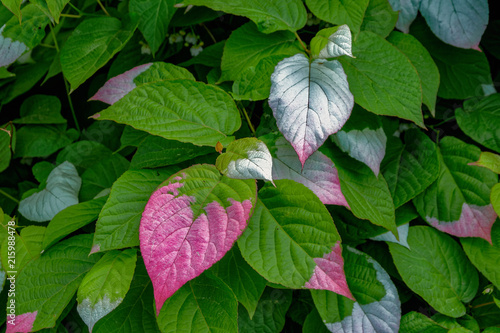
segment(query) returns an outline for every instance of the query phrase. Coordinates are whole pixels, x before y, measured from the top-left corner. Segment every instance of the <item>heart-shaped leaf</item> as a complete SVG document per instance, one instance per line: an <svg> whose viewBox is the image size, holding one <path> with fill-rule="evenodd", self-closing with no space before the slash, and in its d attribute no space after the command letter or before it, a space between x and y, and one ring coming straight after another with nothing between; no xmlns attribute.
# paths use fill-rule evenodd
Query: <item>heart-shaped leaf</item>
<svg viewBox="0 0 500 333"><path fill-rule="evenodd" d="M453 137L449 136L442 139L440 143L438 156L440 165L440 171L437 180L422 193L414 199L414 203L419 213L429 224L442 231L458 237L481 237L491 243L491 228L497 216L490 202L490 195L491 189L498 181L498 176L488 169L467 164L478 160L481 151L476 147L465 143Z"/></svg>
<svg viewBox="0 0 500 333"><path fill-rule="evenodd" d="M108 104L112 105L138 86L149 82L153 82L178 79L194 79L191 73L184 69L168 63L158 62L153 63L149 63L137 66L123 73L112 78L106 82L90 100L98 100Z"/></svg>
<svg viewBox="0 0 500 333"><path fill-rule="evenodd" d="M315 56L315 57L324 59L338 57L344 55L352 57L352 39L351 32L347 24L341 25L341 26L320 30L311 41L311 51Z"/></svg>
<svg viewBox="0 0 500 333"><path fill-rule="evenodd" d="M272 157L265 143L255 138L244 138L231 142L228 146L225 153L221 154L216 161L216 167L225 175L230 178L241 179L261 179L273 182L272 173L273 166Z"/></svg>
<svg viewBox="0 0 500 333"><path fill-rule="evenodd" d="M488 0L477 0L473 2L466 0L422 0L420 6L420 12L433 32L444 42L460 48L473 48L477 49L482 36L485 30L489 19Z"/></svg>
<svg viewBox="0 0 500 333"><path fill-rule="evenodd" d="M340 183L337 170L334 164L329 158L319 151L314 152L308 159L302 168L300 161L297 154L291 145L281 136L272 140L273 162L273 179L290 179L302 184L312 190L324 204L349 206L340 188Z"/></svg>
<svg viewBox="0 0 500 333"><path fill-rule="evenodd" d="M410 227L408 238L409 249L395 243L388 243L390 251L397 269L407 286L423 298L435 309L441 313L456 318L464 315L466 310L462 302L470 302L476 294L478 287L478 274L474 267L467 259L463 250L451 237L432 228L424 226Z"/></svg>
<svg viewBox="0 0 500 333"><path fill-rule="evenodd" d="M401 306L397 290L386 271L373 259L360 251L347 247L345 253L347 281L357 301L354 301L328 291L316 290L311 291L314 302L323 321L330 332L341 333L379 333L398 332L401 316Z"/></svg>
<svg viewBox="0 0 500 333"><path fill-rule="evenodd" d="M221 176L215 166L205 165L195 165L173 175L151 195L142 216L139 232L141 250L145 264L154 285L157 314L165 301L187 282L199 275L223 257L246 227L248 219L255 204L256 192L256 180L239 180Z"/></svg>
<svg viewBox="0 0 500 333"><path fill-rule="evenodd" d="M278 180L276 184L276 188L268 183L259 192L259 197L254 213L249 222L246 230L238 241L239 247L244 258L255 270L269 281L274 283L278 283L290 288L324 289L333 291L353 298L345 280L344 267L340 238L329 213L319 199L308 189L303 185L290 180Z"/></svg>
<svg viewBox="0 0 500 333"><path fill-rule="evenodd" d="M298 155L303 167L308 157L316 151L324 142L328 136L338 131L345 123L349 117L354 103L342 65L337 61L327 61L319 59L315 60L311 63L302 53L280 61L271 77L272 84L269 103L277 122L278 127L286 139L291 143Z"/></svg>
<svg viewBox="0 0 500 333"><path fill-rule="evenodd" d="M21 201L19 205L19 212L24 216L30 220L38 222L50 221L55 215L67 207L78 203L78 195L81 184L81 180L75 167L69 162L65 162L53 169L48 177L46 188L39 192L35 193Z"/></svg>
<svg viewBox="0 0 500 333"><path fill-rule="evenodd" d="M124 251L115 250L106 253L85 276L80 285L78 291L78 303L77 310L81 317L87 325L91 333L95 323L112 311L122 302L130 287L134 272L137 258L137 249L128 249Z"/></svg>

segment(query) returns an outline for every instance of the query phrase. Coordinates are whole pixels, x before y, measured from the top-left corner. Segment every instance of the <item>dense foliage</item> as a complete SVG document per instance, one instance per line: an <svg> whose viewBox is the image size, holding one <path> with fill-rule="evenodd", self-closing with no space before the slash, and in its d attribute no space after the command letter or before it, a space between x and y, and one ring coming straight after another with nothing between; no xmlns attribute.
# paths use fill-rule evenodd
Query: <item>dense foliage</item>
<svg viewBox="0 0 500 333"><path fill-rule="evenodd" d="M3 332L356 332L500 332L500 105L500 94L496 92L500 54L500 20L489 12L488 0L184 0L29 0L1 0L0 13L0 287L0 322Z"/></svg>

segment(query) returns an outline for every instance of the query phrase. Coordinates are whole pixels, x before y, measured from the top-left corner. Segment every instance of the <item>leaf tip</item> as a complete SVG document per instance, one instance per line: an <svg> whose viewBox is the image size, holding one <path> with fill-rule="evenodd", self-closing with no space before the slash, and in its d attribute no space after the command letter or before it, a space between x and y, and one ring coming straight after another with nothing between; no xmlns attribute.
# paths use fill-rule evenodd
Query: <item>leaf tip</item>
<svg viewBox="0 0 500 333"><path fill-rule="evenodd" d="M6 333L27 332L31 332L33 329L33 325L37 316L38 311L28 313L24 313L20 315L14 315L12 318L8 313L7 318L7 326Z"/></svg>
<svg viewBox="0 0 500 333"><path fill-rule="evenodd" d="M87 118L97 119L101 116L100 113L97 113L93 115Z"/></svg>
<svg viewBox="0 0 500 333"><path fill-rule="evenodd" d="M89 256L100 251L100 244L94 244L91 249L90 254L89 252Z"/></svg>

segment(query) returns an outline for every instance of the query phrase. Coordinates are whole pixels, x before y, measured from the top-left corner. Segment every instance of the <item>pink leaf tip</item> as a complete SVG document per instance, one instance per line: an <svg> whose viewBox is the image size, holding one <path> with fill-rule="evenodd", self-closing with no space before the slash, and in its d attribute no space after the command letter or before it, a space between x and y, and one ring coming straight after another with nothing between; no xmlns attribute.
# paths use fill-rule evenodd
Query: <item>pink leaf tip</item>
<svg viewBox="0 0 500 333"><path fill-rule="evenodd" d="M89 116L89 118L96 119L98 119L100 117L100 113L97 113L91 116Z"/></svg>
<svg viewBox="0 0 500 333"><path fill-rule="evenodd" d="M23 332L21 333L30 332L33 330L33 325L37 316L37 311L16 315L11 316L8 310L7 319L7 326L6 333L10 333Z"/></svg>
<svg viewBox="0 0 500 333"><path fill-rule="evenodd" d="M355 299L350 290L347 284L344 268L344 261L342 257L342 249L340 245L340 241L338 241L332 249L331 253L327 253L321 258L314 258L315 263L317 264L309 281L303 286L306 288L313 289L328 290L344 296L355 301Z"/></svg>

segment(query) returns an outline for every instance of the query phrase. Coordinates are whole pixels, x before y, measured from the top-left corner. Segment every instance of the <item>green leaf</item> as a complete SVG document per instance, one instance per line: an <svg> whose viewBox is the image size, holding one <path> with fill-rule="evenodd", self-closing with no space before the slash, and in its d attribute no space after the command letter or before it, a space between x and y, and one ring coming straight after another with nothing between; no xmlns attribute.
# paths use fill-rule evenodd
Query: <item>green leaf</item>
<svg viewBox="0 0 500 333"><path fill-rule="evenodd" d="M500 153L500 126L497 125L500 124L500 93L495 93L484 98L478 101L473 99L464 102L463 108L457 108L455 111L456 119L459 126L467 135L477 142L488 148Z"/></svg>
<svg viewBox="0 0 500 333"><path fill-rule="evenodd" d="M9 166L12 154L11 151L10 145L11 139L10 132L5 132L7 131L0 130L0 173L4 170Z"/></svg>
<svg viewBox="0 0 500 333"><path fill-rule="evenodd" d="M45 35L45 28L49 21L48 17L32 4L28 4L21 10L21 14L11 18L6 22L4 26L0 27L0 54L3 54L0 58L0 67L6 67L19 58L24 52L32 49L41 42ZM19 23L22 16L22 24ZM14 8L14 3L10 7Z"/></svg>
<svg viewBox="0 0 500 333"><path fill-rule="evenodd" d="M22 19L21 12L21 8L20 8L23 2L22 0L1 0L2 4L17 17L19 18L19 19L20 24Z"/></svg>
<svg viewBox="0 0 500 333"><path fill-rule="evenodd" d="M56 96L44 95L33 95L25 99L20 109L20 114L21 118L13 120L14 123L19 124L66 124L67 121L61 115L61 103Z"/></svg>
<svg viewBox="0 0 500 333"><path fill-rule="evenodd" d="M387 37L394 28L398 19L398 13L394 11L391 6L387 0L370 0L367 8L365 12L363 21L361 26L361 30L374 32L384 38Z"/></svg>
<svg viewBox="0 0 500 333"><path fill-rule="evenodd" d="M497 221L493 226L492 231L492 238L493 244L490 244L483 239L475 238L466 238L460 239L465 252L472 263L481 273L499 289L500 289L500 268L498 264L500 257L500 225L498 218Z"/></svg>
<svg viewBox="0 0 500 333"><path fill-rule="evenodd" d="M397 244L389 243L389 248L395 264L401 276L408 287L420 296L435 309L445 315L456 318L463 316L467 310L462 302L469 303L474 297L478 288L478 273L468 260L460 246L449 236L429 227L418 226L409 228L408 243L412 251Z"/></svg>
<svg viewBox="0 0 500 333"><path fill-rule="evenodd" d="M251 19L257 25L259 30L267 34L280 30L289 30L293 32L299 30L306 24L307 16L306 10L301 0L290 0L285 2L278 0L237 0L229 2L222 0L186 0L182 2L187 5L199 5L208 7L214 10L219 10L228 13L241 16L245 16Z"/></svg>
<svg viewBox="0 0 500 333"><path fill-rule="evenodd" d="M104 190L111 188L116 179L118 179L129 167L129 161L119 154L114 154L109 157L103 159L86 170L82 175L82 187L80 193L80 200L85 201L93 199L93 198Z"/></svg>
<svg viewBox="0 0 500 333"><path fill-rule="evenodd" d="M135 169L146 168L154 168L176 164L193 158L214 152L213 148L209 147L200 147L192 144L169 140L157 136L149 135L141 142L131 161L130 167Z"/></svg>
<svg viewBox="0 0 500 333"><path fill-rule="evenodd" d="M354 96L355 102L367 110L377 114L395 116L413 121L419 126L423 126L423 118L421 110L422 91L418 74L408 58L392 45L381 37L369 31L362 31L353 45L353 53L356 58L344 57L339 58L347 75L350 90Z"/></svg>
<svg viewBox="0 0 500 333"><path fill-rule="evenodd" d="M449 330L445 328L433 320L429 318L423 314L418 312L413 311L404 315L401 319L401 323L400 328L402 332L411 333L421 333L425 332L432 333L448 333Z"/></svg>
<svg viewBox="0 0 500 333"><path fill-rule="evenodd" d="M120 22L118 19L111 17L88 18L78 25L66 42L61 50L60 58L63 73L71 85L71 91L73 91L94 74L97 70L105 65L116 53L120 51L132 36L137 25L131 22Z"/></svg>
<svg viewBox="0 0 500 333"><path fill-rule="evenodd" d="M468 333L480 333L480 328L477 322L472 316L466 315L460 318L455 319L455 318L448 317L440 313L436 313L430 318L435 321L439 324L448 329L450 329L450 332L457 333L461 332Z"/></svg>
<svg viewBox="0 0 500 333"><path fill-rule="evenodd" d="M234 102L227 93L217 87L199 82L184 79L145 84L136 88L110 107L95 116L100 120L112 120L130 125L138 129L169 139L201 145L215 146L218 140L225 146L234 138L229 136L241 126L241 118Z"/></svg>
<svg viewBox="0 0 500 333"><path fill-rule="evenodd" d="M500 155L488 152L481 152L481 154L478 161L471 163L470 164L470 165L474 165L484 167L498 174L500 174Z"/></svg>
<svg viewBox="0 0 500 333"><path fill-rule="evenodd" d="M498 216L500 216L500 184L495 184L497 185L494 185L491 191L490 198L492 204L494 209Z"/></svg>
<svg viewBox="0 0 500 333"><path fill-rule="evenodd" d="M346 268L346 275L351 289L357 301L351 300L329 291L315 290L311 291L314 302L323 322L331 332L347 333L354 332L398 332L401 313L401 306L396 288L386 271L374 260L366 254L352 248L348 248L345 252Z"/></svg>
<svg viewBox="0 0 500 333"><path fill-rule="evenodd" d="M226 40L218 42L203 49L203 50L199 55L179 64L179 66L186 67L198 64L210 67L220 67L224 48ZM204 7L195 7L188 12L191 14L191 11L195 8L203 8L208 9Z"/></svg>
<svg viewBox="0 0 500 333"><path fill-rule="evenodd" d="M423 133L415 128L405 132L405 144L402 144L400 140L393 137L389 138L387 153L382 164L382 173L387 181L396 209L422 192L435 181L439 174L440 169L437 148L436 144Z"/></svg>
<svg viewBox="0 0 500 333"><path fill-rule="evenodd" d="M316 308L314 308L307 316L303 324L303 333L329 333L330 331L322 321L322 320Z"/></svg>
<svg viewBox="0 0 500 333"><path fill-rule="evenodd" d="M17 133L16 151L14 157L44 157L52 154L60 149L69 145L74 141L73 133L72 129L65 131L65 125L27 125L20 128Z"/></svg>
<svg viewBox="0 0 500 333"><path fill-rule="evenodd" d="M472 3L466 0L442 0L438 1L422 0L420 7L420 11L432 31L442 40L446 43L462 48L471 48L478 49L479 43L488 23L489 13L487 0L477 0Z"/></svg>
<svg viewBox="0 0 500 333"><path fill-rule="evenodd" d="M250 318L248 312L244 308L240 307L238 313L238 332L250 332L277 333L282 332L286 320L285 316L292 302L292 290L274 289L267 287L259 301L253 318Z"/></svg>
<svg viewBox="0 0 500 333"><path fill-rule="evenodd" d="M409 58L411 62L418 72L422 88L422 94L423 102L429 109L432 115L435 115L435 106L440 80L439 70L431 56L424 46L414 37L408 34L405 34L394 31L389 35L388 40Z"/></svg>
<svg viewBox="0 0 500 333"><path fill-rule="evenodd" d="M480 295L471 303L471 315L476 319L482 329L491 326L500 326L500 308L495 304L493 294Z"/></svg>
<svg viewBox="0 0 500 333"><path fill-rule="evenodd" d="M89 168L112 155L112 151L101 143L94 141L81 140L65 147L58 155L56 159L57 163L62 163L65 161L69 161L80 169L85 169Z"/></svg>
<svg viewBox="0 0 500 333"><path fill-rule="evenodd" d="M247 100L256 101L266 99L269 97L271 85L270 77L278 63L286 57L286 55L271 55L260 60L256 65L245 68L234 82L232 88L232 95L235 100Z"/></svg>
<svg viewBox="0 0 500 333"><path fill-rule="evenodd" d="M316 0L306 0L307 7L309 8L314 15L321 19L330 23L338 25L347 24L355 36L358 34L365 15L366 10L370 1L371 0L332 0L328 1Z"/></svg>
<svg viewBox="0 0 500 333"><path fill-rule="evenodd" d="M139 15L139 29L148 43L154 56L166 36L169 23L176 9L174 8L175 0L131 0L129 3L129 9L131 13L134 12Z"/></svg>
<svg viewBox="0 0 500 333"><path fill-rule="evenodd" d="M166 301L157 319L160 330L164 333L185 331L186 332L200 332L200 333L217 331L224 332L237 332L237 320L238 314L236 297L228 286L218 278L210 274L205 273L188 282Z"/></svg>
<svg viewBox="0 0 500 333"><path fill-rule="evenodd" d="M15 98L25 93L34 87L43 77L49 68L51 62L46 61L31 63L16 67L11 70L15 74L16 78L14 82L5 88L4 87L2 92L5 92L6 97L4 99L2 96L2 103L7 104Z"/></svg>
<svg viewBox="0 0 500 333"><path fill-rule="evenodd" d="M131 170L127 171L113 184L110 195L99 216L96 227L92 252L101 252L109 250L137 246L139 245L139 239L138 235L140 222L143 210L151 194L155 189L159 185L172 174L179 170L175 167L170 168L150 170Z"/></svg>
<svg viewBox="0 0 500 333"><path fill-rule="evenodd" d="M61 13L65 6L69 1L70 0L46 0L48 9L50 12L51 16L51 20L53 19L57 23L59 23L59 18Z"/></svg>
<svg viewBox="0 0 500 333"><path fill-rule="evenodd" d="M7 236L1 245L1 254L2 264L6 271L13 271L19 274L25 267L28 263L38 258L40 255L42 248L42 242L46 229L45 227L33 226L30 226L23 228L19 234L15 233L15 244L13 247L10 245Z"/></svg>
<svg viewBox="0 0 500 333"><path fill-rule="evenodd" d="M361 219L366 219L375 224L383 227L397 235L397 229L395 221L395 209L387 183L382 175L376 176L370 168L364 164L352 158L345 153L341 152L337 147L330 145L330 149L323 148L321 151L331 158L338 171L341 189L354 215Z"/></svg>
<svg viewBox="0 0 500 333"><path fill-rule="evenodd" d="M341 253L340 238L330 215L324 206L314 193L303 185L290 180L277 180L275 188L268 182L259 192L259 198L253 214L248 223L248 227L239 239L238 244L243 257L256 271L269 281L273 283L278 283L290 288L326 289L352 297L345 281ZM321 281L317 280L318 276L322 276Z"/></svg>
<svg viewBox="0 0 500 333"><path fill-rule="evenodd" d="M153 287L141 257L138 257L134 276L130 285L130 289L121 303L116 309L97 322L94 327L94 332L123 333L159 333L154 308Z"/></svg>
<svg viewBox="0 0 500 333"><path fill-rule="evenodd" d="M17 321L23 319L27 321L27 326L32 325L28 330L33 331L52 327L56 324L56 320L73 297L85 275L99 259L100 255L89 255L92 239L91 235L86 234L76 236L59 243L46 252L36 260L29 263L16 279L16 293L15 297Z"/></svg>
<svg viewBox="0 0 500 333"><path fill-rule="evenodd" d="M265 143L255 138L244 138L232 142L227 146L226 151L217 158L216 162L216 166L221 172L223 174L230 178L241 179L261 179L272 182L272 157Z"/></svg>
<svg viewBox="0 0 500 333"><path fill-rule="evenodd" d="M65 162L52 170L47 179L47 183L45 188L39 192L35 193L24 199L19 204L19 212L25 217L32 221L39 222L50 221L57 213L70 206L78 203L78 194L81 184L81 180L75 167L70 162Z"/></svg>
<svg viewBox="0 0 500 333"><path fill-rule="evenodd" d="M408 1L404 0L388 0L395 12L396 10L399 14L398 21L395 26L401 31L407 34L410 26L417 16L420 5L422 0L412 0Z"/></svg>
<svg viewBox="0 0 500 333"><path fill-rule="evenodd" d="M492 84L490 69L487 59L484 53L473 50L460 49L444 43L436 38L422 19L418 19L411 25L411 34L416 37L429 52L438 68L440 73L440 84L438 92L438 96L447 99L464 99L483 95L483 85Z"/></svg>
<svg viewBox="0 0 500 333"><path fill-rule="evenodd" d="M50 222L47 227L43 241L42 249L45 250L66 236L88 224L96 220L106 201L107 197L102 197L100 198L84 202L68 207L57 214Z"/></svg>
<svg viewBox="0 0 500 333"><path fill-rule="evenodd" d="M414 204L421 217L437 229L459 237L481 237L491 242L491 228L497 216L490 203L490 195L491 189L498 181L498 176L485 168L467 165L480 157L480 151L477 147L465 143L453 137L449 136L442 139L439 145L438 155L440 166L440 171L437 180L422 193L413 200Z"/></svg>
<svg viewBox="0 0 500 333"><path fill-rule="evenodd" d="M134 272L137 258L137 249L128 249L123 251L114 250L106 253L85 276L78 289L78 303L77 310L91 332L95 323L112 311L122 302L130 287Z"/></svg>
<svg viewBox="0 0 500 333"><path fill-rule="evenodd" d="M253 317L262 294L266 286L266 280L261 276L244 260L238 247L233 245L233 248L218 262L212 266L211 271L231 288L237 299L246 309L250 319Z"/></svg>
<svg viewBox="0 0 500 333"><path fill-rule="evenodd" d="M236 81L244 72L247 68L257 66L261 60L267 57L275 55L280 55L284 56L280 60L286 57L296 54L302 50L293 33L286 31L276 32L268 35L261 33L253 23L249 22L232 32L225 45L221 63L222 75L219 81L221 82L229 80Z"/></svg>

